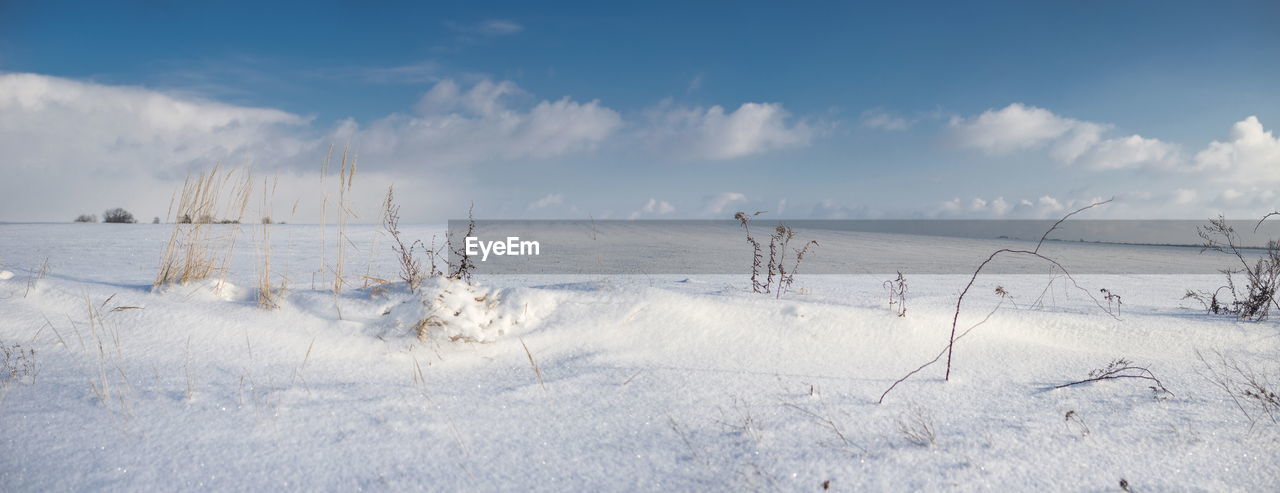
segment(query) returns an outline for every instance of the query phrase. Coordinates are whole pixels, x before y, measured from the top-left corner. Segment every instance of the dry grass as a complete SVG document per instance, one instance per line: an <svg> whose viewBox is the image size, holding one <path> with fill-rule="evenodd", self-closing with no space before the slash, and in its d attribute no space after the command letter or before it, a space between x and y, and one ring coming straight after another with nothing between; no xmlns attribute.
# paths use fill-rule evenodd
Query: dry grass
<svg viewBox="0 0 1280 493"><path fill-rule="evenodd" d="M97 358L96 377L90 381L90 389L99 402L105 407L114 411L125 417L132 416L132 399L136 393L123 365L123 347L118 330L106 320L106 315L122 311L119 306L106 308L115 296L113 295L98 305L94 305L87 296L84 298L90 334L93 340Z"/></svg>
<svg viewBox="0 0 1280 493"><path fill-rule="evenodd" d="M528 358L528 360L536 376L541 387L546 390L545 380L542 372L534 357L524 341L520 338L520 342Z"/></svg>
<svg viewBox="0 0 1280 493"><path fill-rule="evenodd" d="M333 150L333 145L329 144L325 157L322 163L322 167L320 176L321 180L320 188L322 192L322 200L320 212L321 245L320 266L319 270L315 271L312 276L312 289L316 289L315 282L316 274L322 274L328 269L327 244L326 246L327 232L327 221L329 197L327 183L327 178Z"/></svg>
<svg viewBox="0 0 1280 493"><path fill-rule="evenodd" d="M897 421L898 430L909 443L922 447L931 447L937 443L936 431L932 416L925 408L917 406L911 406L906 412L901 415Z"/></svg>
<svg viewBox="0 0 1280 493"><path fill-rule="evenodd" d="M49 268L49 262L48 257L45 257L35 276L28 279L27 285L23 297L26 298L30 293L38 282L44 279L47 275Z"/></svg>
<svg viewBox="0 0 1280 493"><path fill-rule="evenodd" d="M270 220L264 220L261 224L261 234L257 241L258 249L257 304L261 309L272 309L278 307L276 296L278 292L271 284L271 240L270 236L271 224ZM262 200L260 208L260 212L263 217L271 217L271 204L278 182L278 176L269 182L264 178Z"/></svg>
<svg viewBox="0 0 1280 493"><path fill-rule="evenodd" d="M170 217L174 218L174 228L162 254L161 262L153 287L174 283L182 284L225 274L241 227L236 224L222 227L211 224L218 220L239 222L243 217L251 196L253 178L249 172L238 173L234 168L222 173L216 165L210 172L187 177L175 207L171 204Z"/></svg>
<svg viewBox="0 0 1280 493"><path fill-rule="evenodd" d="M350 242L346 231L349 218L358 217L351 209L350 200L348 196L351 190L356 170L356 158L350 154L348 149L344 148L341 159L341 165L338 177L338 222L337 249L335 261L333 268L333 292L339 295L346 281L344 274L344 268L347 258L347 246Z"/></svg>

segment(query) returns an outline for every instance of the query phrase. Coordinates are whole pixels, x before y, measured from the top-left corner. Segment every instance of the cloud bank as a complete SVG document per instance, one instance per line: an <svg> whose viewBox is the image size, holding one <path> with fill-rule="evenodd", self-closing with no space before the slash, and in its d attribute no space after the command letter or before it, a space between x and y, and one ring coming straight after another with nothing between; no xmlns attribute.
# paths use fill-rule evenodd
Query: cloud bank
<svg viewBox="0 0 1280 493"><path fill-rule="evenodd" d="M108 85L37 74L0 73L0 145L6 150L0 168L7 178L0 185L0 220L58 219L83 210L71 197L116 205L167 203L169 193L190 172L220 164L300 177L315 176L328 146L350 144L366 177L382 173L381 182L392 182L391 174L422 179L437 173L466 173L467 167L487 162L518 166L596 152L606 143L627 154L636 152L627 145L654 145L644 149L659 159L721 161L807 145L815 133L806 123L797 121L778 103L744 103L737 110L686 108L663 104L631 121L599 100L537 99L510 81L485 80L465 86L448 78L438 80L408 111L362 122L351 119L330 123L272 108L242 106L140 87ZM520 31L519 24L491 21L477 27L497 36ZM648 213L669 214L672 206L657 201Z"/></svg>
<svg viewBox="0 0 1280 493"><path fill-rule="evenodd" d="M745 157L770 151L807 146L816 134L815 128L802 121L793 121L790 114L778 103L745 103L731 112L720 106L703 107L678 107L667 101L657 108L648 112L647 128L643 130L646 142L654 149L668 149L688 159L725 160Z"/></svg>
<svg viewBox="0 0 1280 493"><path fill-rule="evenodd" d="M962 147L979 150L989 155L1004 155L1020 151L1045 150L1051 158L1062 164L1079 165L1097 169L1144 167L1175 167L1183 161L1178 145L1138 135L1110 138L1102 136L1114 127L1109 124L1084 121L1059 116L1046 109L1014 103L1000 109L988 110L974 117L953 117L949 124L953 138Z"/></svg>
<svg viewBox="0 0 1280 493"><path fill-rule="evenodd" d="M526 109L519 109L509 104L513 98L528 96L513 83L482 81L464 90L450 79L438 83L416 103L413 114L396 114L376 120L363 127L349 120L338 133L356 143L363 158L391 168L408 169L436 166L446 167L493 161L517 161L547 159L592 149L615 133L623 124L620 114L597 101L577 102L566 97L555 101L543 100Z"/></svg>

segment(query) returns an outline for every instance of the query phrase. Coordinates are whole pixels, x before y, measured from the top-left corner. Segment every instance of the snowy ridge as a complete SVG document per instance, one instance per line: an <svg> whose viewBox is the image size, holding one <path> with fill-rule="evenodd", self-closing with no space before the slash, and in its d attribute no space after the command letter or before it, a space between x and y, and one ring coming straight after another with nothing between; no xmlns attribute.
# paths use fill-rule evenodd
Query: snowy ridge
<svg viewBox="0 0 1280 493"><path fill-rule="evenodd" d="M1218 351L1274 376L1280 333L1275 322L1247 323L1210 315L1179 300L1184 289L1214 287L1218 276L1079 276L1082 286L1125 294L1119 319L1101 312L1085 294L1051 275L981 276L960 317L962 329L991 317L957 345L952 382L942 382L942 367L929 368L875 404L889 383L936 355L945 343L956 295L968 276L912 276L906 318L888 309L880 278L871 276L798 276L794 290L782 299L752 294L744 276L610 276L480 277L473 286L436 279L414 294L401 285L333 291L297 285L283 292L278 310L259 310L244 278L151 290L144 284L109 279L146 279L146 269L123 261L81 277L54 256L48 276L36 281L41 255L13 255L4 261L15 277L0 281L0 342L35 347L39 371L33 382L10 382L0 401L0 488L6 491L218 489L527 490L819 490L824 482L836 491L964 489L1114 490L1122 477L1136 490L1269 490L1279 486L1280 434L1268 421L1251 426L1224 392L1207 379L1196 353ZM1118 380L1053 390L1119 357L1148 367L1174 395L1157 396L1141 381ZM912 423L928 423L933 441L912 439ZM418 322L440 316L424 342L414 332ZM95 388L112 389L105 403Z"/></svg>

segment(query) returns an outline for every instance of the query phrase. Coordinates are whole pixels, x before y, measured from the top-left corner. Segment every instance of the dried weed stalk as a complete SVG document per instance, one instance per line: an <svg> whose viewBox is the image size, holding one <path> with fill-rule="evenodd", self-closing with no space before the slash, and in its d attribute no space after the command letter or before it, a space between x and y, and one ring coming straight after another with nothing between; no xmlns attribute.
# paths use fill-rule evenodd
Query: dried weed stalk
<svg viewBox="0 0 1280 493"><path fill-rule="evenodd" d="M744 230L747 242L752 245L753 251L751 278L753 293L772 293L779 298L794 283L794 276L799 266L811 249L819 244L816 240L811 240L798 249L789 249L789 244L795 236L794 230L779 221L769 236L768 263L764 264L763 248L761 243L753 236L749 226L751 218L765 213L767 211L757 211L751 215L739 210L734 217L740 224ZM786 266L788 250L793 250L795 255L789 270ZM760 280L762 267L765 267L764 279Z"/></svg>
<svg viewBox="0 0 1280 493"><path fill-rule="evenodd" d="M1150 388L1155 398L1162 399L1173 395L1147 367L1137 366L1127 359L1119 358L1112 361L1105 366L1089 371L1088 378L1054 386L1053 389L1058 389L1106 380L1129 379L1139 379L1151 382Z"/></svg>
<svg viewBox="0 0 1280 493"><path fill-rule="evenodd" d="M886 289L888 300L888 305L891 310L896 313L898 317L905 317L907 311L906 304L908 289L907 281L902 273L898 270L896 279L883 281L882 286Z"/></svg>
<svg viewBox="0 0 1280 493"><path fill-rule="evenodd" d="M474 202L469 209L468 214L468 227L466 231L463 235L463 247L455 248L452 241L453 235L446 233L446 239L447 247L450 251L453 257L457 257L457 263L449 266L448 278L462 281L470 283L472 272L476 267L474 261L465 249L465 238L474 236L475 232L476 224L474 217Z"/></svg>
<svg viewBox="0 0 1280 493"><path fill-rule="evenodd" d="M411 290L416 291L424 279L430 277L435 277L441 274L436 267L436 259L438 255L434 247L428 248L418 239L406 245L399 229L399 213L400 207L394 203L394 190L392 185L388 190L383 206L383 225L384 229L393 241L392 249L397 255L400 266L400 278L407 283ZM429 262L428 270L424 272L422 265L415 252L419 247L423 250Z"/></svg>
<svg viewBox="0 0 1280 493"><path fill-rule="evenodd" d="M1197 233L1204 242L1201 251L1212 250L1232 255L1240 262L1241 270L1222 270L1227 283L1212 292L1188 291L1183 299L1196 299L1212 312L1232 314L1243 320L1264 320L1273 306L1280 307L1275 298L1280 284L1280 245L1274 240L1268 241L1262 257L1250 264L1241 251L1238 235L1223 217L1210 220L1208 225L1197 227ZM1242 293L1237 290L1234 275L1244 273L1246 284ZM1223 306L1217 295L1224 290L1231 294L1232 302ZM1255 230L1268 218L1278 213L1266 214L1257 224Z"/></svg>
<svg viewBox="0 0 1280 493"><path fill-rule="evenodd" d="M1046 230L1033 250L1005 248L994 252L978 266L958 298L952 320L948 344L944 347L943 352L946 356L946 372L943 380L949 380L952 368L953 352L956 341L978 325L971 327L962 334L957 335L958 321L965 298L985 267L998 257L1005 255L1025 256L1041 260L1062 272L1075 288L1083 292L1102 310L1115 317L1092 293L1079 285L1069 271L1056 260L1040 253L1040 249L1051 233L1070 217L1085 211L1111 202L1113 198L1105 201L1096 202L1067 214ZM925 368L935 363L942 357L940 355L895 381L880 397L879 402L883 402L885 396L899 384ZM998 291L1002 304L1006 296ZM988 314L979 325L987 320L992 314Z"/></svg>
<svg viewBox="0 0 1280 493"><path fill-rule="evenodd" d="M1279 388L1264 374L1218 351L1214 352L1215 360L1211 361L1197 349L1196 354L1206 370L1203 376L1226 393L1230 397L1237 408L1248 421L1251 429L1264 418L1274 425L1280 425L1280 396L1277 392Z"/></svg>

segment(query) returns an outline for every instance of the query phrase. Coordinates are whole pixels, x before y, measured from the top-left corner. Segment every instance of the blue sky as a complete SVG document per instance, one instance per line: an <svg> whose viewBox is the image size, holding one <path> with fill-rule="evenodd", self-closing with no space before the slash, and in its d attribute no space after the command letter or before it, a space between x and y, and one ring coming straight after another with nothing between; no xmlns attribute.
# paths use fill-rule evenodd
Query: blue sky
<svg viewBox="0 0 1280 493"><path fill-rule="evenodd" d="M302 195L327 143L352 143L368 176L370 207L388 182L423 191L407 198L410 219L432 220L456 215L472 199L483 214L507 217L718 217L735 208L767 208L787 217L1040 217L1098 197L1119 197L1112 216L1198 218L1214 213L1251 214L1280 207L1272 189L1280 176L1280 151L1271 132L1280 121L1280 5L1273 2L1018 2L619 4L322 2L274 3L128 1L124 5L0 2L0 92L0 129L7 129L10 176L40 175L48 187L68 181L67 192L32 196L30 186L0 185L0 220L58 220L74 211L101 209L118 202L149 211L166 205L169 192L150 194L131 188L163 189L187 171L218 163L252 163L256 172L287 173ZM152 97L166 97L157 117L137 108ZM55 144L80 138L74 150Z"/></svg>

